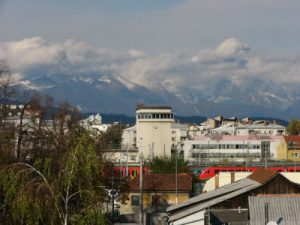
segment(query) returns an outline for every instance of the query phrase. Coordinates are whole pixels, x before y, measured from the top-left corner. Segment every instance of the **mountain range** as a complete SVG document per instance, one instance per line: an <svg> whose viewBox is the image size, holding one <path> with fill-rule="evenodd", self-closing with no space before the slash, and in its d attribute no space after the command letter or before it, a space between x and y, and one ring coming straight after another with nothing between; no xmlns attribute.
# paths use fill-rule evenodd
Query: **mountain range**
<svg viewBox="0 0 300 225"><path fill-rule="evenodd" d="M213 79L200 82L199 86L195 85L192 87L181 87L169 80L157 82L150 82L149 85L140 85L121 76L96 74L82 74L78 75L64 74L38 75L28 74L20 83L23 88L34 90L41 93L53 96L55 100L62 101L66 100L84 112L97 112L109 114L115 114L134 115L136 104L141 103L148 105L165 105L172 106L173 110L176 114L185 116L198 115L210 117L218 115L228 116L249 117L257 116L264 117L274 117L288 120L292 117L296 117L300 109L300 91L297 85L280 85L270 80L257 79L245 79L240 85L229 79L224 78L216 80Z"/></svg>

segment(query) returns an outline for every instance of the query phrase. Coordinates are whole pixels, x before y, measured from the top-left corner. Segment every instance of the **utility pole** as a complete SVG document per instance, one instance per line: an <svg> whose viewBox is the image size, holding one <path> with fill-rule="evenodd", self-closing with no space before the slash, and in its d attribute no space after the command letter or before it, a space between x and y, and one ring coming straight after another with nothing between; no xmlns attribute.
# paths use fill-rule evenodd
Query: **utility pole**
<svg viewBox="0 0 300 225"><path fill-rule="evenodd" d="M143 156L140 156L140 223L143 225L144 223L143 207L143 162L144 164L143 160Z"/></svg>
<svg viewBox="0 0 300 225"><path fill-rule="evenodd" d="M112 214L111 219L113 222L114 216L114 197L115 193L113 192L115 192L114 187L114 166L113 164L112 171Z"/></svg>
<svg viewBox="0 0 300 225"><path fill-rule="evenodd" d="M126 176L128 179L129 174L128 173L128 146L126 149Z"/></svg>
<svg viewBox="0 0 300 225"><path fill-rule="evenodd" d="M176 188L175 186L176 194L176 206L178 203L178 146L177 144L175 151L176 155L175 162L176 172L175 170L176 174L175 172L176 175L175 176L175 180L176 186L175 184Z"/></svg>

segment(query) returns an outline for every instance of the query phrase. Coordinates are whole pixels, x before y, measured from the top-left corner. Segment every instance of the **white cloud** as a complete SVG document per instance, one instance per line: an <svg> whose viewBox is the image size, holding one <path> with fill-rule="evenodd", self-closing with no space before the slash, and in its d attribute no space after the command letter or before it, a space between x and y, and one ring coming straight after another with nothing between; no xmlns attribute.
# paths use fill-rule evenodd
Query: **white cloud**
<svg viewBox="0 0 300 225"><path fill-rule="evenodd" d="M137 58L144 57L145 55L146 54L142 51L134 49L129 50L128 52L132 57Z"/></svg>
<svg viewBox="0 0 300 225"><path fill-rule="evenodd" d="M198 88L204 85L221 78L227 78L239 83L251 77L269 80L279 83L300 82L299 72L300 70L300 58L297 54L291 53L284 55L261 55L250 52L249 45L235 38L230 38L226 39L214 48L200 49L196 55L183 55L161 54L152 56L148 56L142 51L135 49L131 49L126 52L117 51L107 48L98 48L87 43L71 39L61 43L49 43L41 37L33 37L16 42L0 43L0 57L4 57L10 64L12 71L19 74L19 79L29 79L23 75L28 75L29 71L40 71L44 74L61 73L76 75L89 74L109 74L123 77L129 81L139 84L152 87L166 82L171 89L177 86Z"/></svg>
<svg viewBox="0 0 300 225"><path fill-rule="evenodd" d="M216 52L217 56L226 57L230 57L234 56L235 57L241 54L243 54L249 51L250 49L248 45L243 43L237 39L235 38L229 38L225 40L217 47Z"/></svg>

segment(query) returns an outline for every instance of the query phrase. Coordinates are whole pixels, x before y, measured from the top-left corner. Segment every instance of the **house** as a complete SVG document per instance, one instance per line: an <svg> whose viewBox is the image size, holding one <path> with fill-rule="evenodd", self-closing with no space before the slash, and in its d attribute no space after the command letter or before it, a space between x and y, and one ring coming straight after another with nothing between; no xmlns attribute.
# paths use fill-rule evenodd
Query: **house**
<svg viewBox="0 0 300 225"><path fill-rule="evenodd" d="M283 136L281 139L281 140L278 147L278 157L280 160L291 161L300 161L300 136Z"/></svg>
<svg viewBox="0 0 300 225"><path fill-rule="evenodd" d="M180 203L187 201L189 199L192 189L192 177L188 174L177 174L177 186L176 183L176 174L144 174L143 179L143 192L142 196L143 210L144 213L155 213L164 212L168 206L176 204L176 200ZM129 216L133 217L135 221L139 221L139 217L141 209L140 177L136 177L128 182L129 184L127 196L122 197L128 199L120 206L120 214Z"/></svg>
<svg viewBox="0 0 300 225"><path fill-rule="evenodd" d="M275 171L262 169L253 173L249 176L236 182L232 183L211 191L199 195L177 205L168 207L166 211L168 214L169 221L174 225L179 225L183 224L196 225L213 224L211 225L222 224L228 224L232 223L241 224L249 224L247 213L249 210L248 196L256 196L260 194L289 194L300 193L300 185L294 183Z"/></svg>
<svg viewBox="0 0 300 225"><path fill-rule="evenodd" d="M253 172L220 172L211 178L206 181L202 189L202 192L206 192L214 190L218 188L234 182L239 180L245 178L251 174ZM287 178L290 182L296 183L300 185L300 172L280 172L280 174Z"/></svg>

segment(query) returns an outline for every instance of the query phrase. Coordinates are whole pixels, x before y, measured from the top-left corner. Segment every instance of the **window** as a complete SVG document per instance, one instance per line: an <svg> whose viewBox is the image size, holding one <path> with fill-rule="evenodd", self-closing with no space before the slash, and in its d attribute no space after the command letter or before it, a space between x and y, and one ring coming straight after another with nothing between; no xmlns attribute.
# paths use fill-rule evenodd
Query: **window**
<svg viewBox="0 0 300 225"><path fill-rule="evenodd" d="M139 196L137 195L132 195L131 198L131 205L134 206L139 206Z"/></svg>
<svg viewBox="0 0 300 225"><path fill-rule="evenodd" d="M291 157L294 158L298 158L298 152L292 152Z"/></svg>

